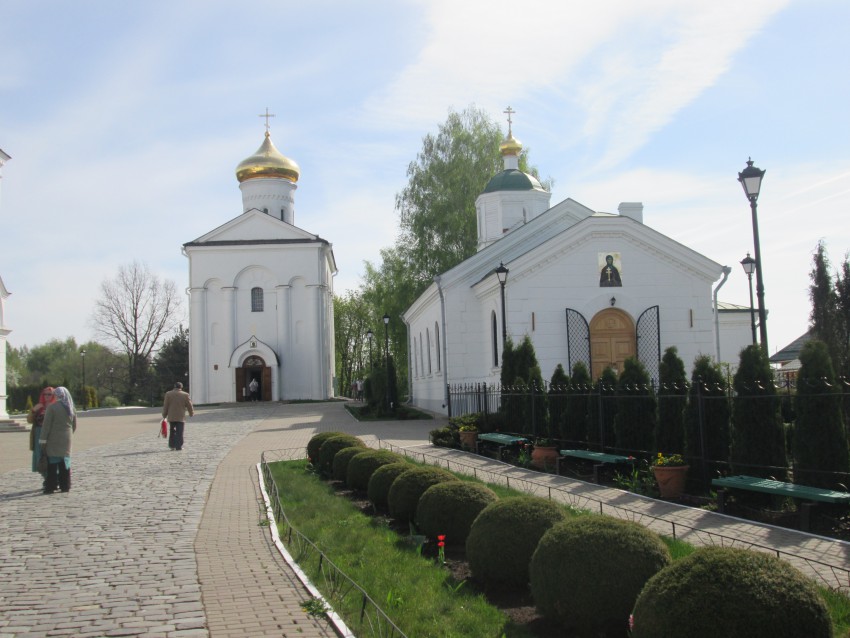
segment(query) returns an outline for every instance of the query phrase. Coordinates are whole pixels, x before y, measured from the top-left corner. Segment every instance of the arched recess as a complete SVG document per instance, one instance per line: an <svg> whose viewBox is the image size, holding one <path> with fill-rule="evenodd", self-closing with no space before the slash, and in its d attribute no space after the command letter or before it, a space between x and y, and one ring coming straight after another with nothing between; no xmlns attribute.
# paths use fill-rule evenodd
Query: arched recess
<svg viewBox="0 0 850 638"><path fill-rule="evenodd" d="M629 357L636 355L636 339L634 322L628 314L618 308L607 308L594 316L591 320L589 326L592 368L591 373L593 379L598 379L606 367L611 366L619 373L623 370L625 360Z"/></svg>
<svg viewBox="0 0 850 638"><path fill-rule="evenodd" d="M257 378L260 385L259 391L261 400L266 401L276 401L280 399L279 382L280 363L276 352L267 344L252 335L250 339L236 347L230 357L229 367L234 370L233 381L234 399L239 402L250 399L248 387L252 378Z"/></svg>

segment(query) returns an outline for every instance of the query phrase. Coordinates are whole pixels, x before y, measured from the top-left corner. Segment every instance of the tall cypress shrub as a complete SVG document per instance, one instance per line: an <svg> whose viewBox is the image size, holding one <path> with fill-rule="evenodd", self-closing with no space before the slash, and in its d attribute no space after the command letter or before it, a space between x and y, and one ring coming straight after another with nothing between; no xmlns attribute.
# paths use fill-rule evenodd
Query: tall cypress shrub
<svg viewBox="0 0 850 638"><path fill-rule="evenodd" d="M780 402L773 380L773 376L766 353L759 345L749 345L741 351L739 366L733 380L735 395L733 399L731 458L732 468L735 473L786 480L788 460L786 451L784 431L780 414Z"/></svg>
<svg viewBox="0 0 850 638"><path fill-rule="evenodd" d="M656 424L656 414L657 404L654 392L650 383L650 376L643 364L634 357L628 357L624 363L624 368L618 380L618 407L614 422L616 448L622 452L638 453L643 452L650 453L654 449L653 436Z"/></svg>
<svg viewBox="0 0 850 638"><path fill-rule="evenodd" d="M691 476L705 479L710 483L710 472L720 467L724 467L729 458L730 424L730 409L725 378L720 367L707 354L696 357L693 367L685 416L685 447L686 457L692 469ZM706 462L704 466L702 462L704 456Z"/></svg>
<svg viewBox="0 0 850 638"><path fill-rule="evenodd" d="M850 472L850 454L847 437L842 423L841 394L835 379L835 374L826 344L818 340L812 340L805 344L800 353L801 366L798 373L795 406L797 416L793 439L794 483L835 489L836 483L847 484L847 476L833 474Z"/></svg>
<svg viewBox="0 0 850 638"><path fill-rule="evenodd" d="M593 398L593 389L590 375L586 366L583 362L577 362L573 367L566 399L565 417L561 430L563 438L583 443L588 441L590 425L590 405Z"/></svg>
<svg viewBox="0 0 850 638"><path fill-rule="evenodd" d="M566 430L566 410L570 380L564 369L562 364L558 363L550 379L548 391L548 405L550 429L551 435L566 438L570 438L563 436Z"/></svg>
<svg viewBox="0 0 850 638"><path fill-rule="evenodd" d="M671 346L665 350L660 364L659 375L658 404L658 418L655 431L655 451L667 454L684 452L685 427L684 422L688 388L686 370L675 346Z"/></svg>
<svg viewBox="0 0 850 638"><path fill-rule="evenodd" d="M589 405L588 440L600 449L613 448L615 444L614 429L614 420L618 410L617 393L617 373L610 367L605 367L598 381L594 384L592 393L589 397Z"/></svg>

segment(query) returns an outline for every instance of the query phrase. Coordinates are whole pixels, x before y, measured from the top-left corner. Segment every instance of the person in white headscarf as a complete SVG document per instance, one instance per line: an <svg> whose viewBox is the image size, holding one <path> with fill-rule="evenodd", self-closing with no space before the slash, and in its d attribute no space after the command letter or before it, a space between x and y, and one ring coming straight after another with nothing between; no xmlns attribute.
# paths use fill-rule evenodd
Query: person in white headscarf
<svg viewBox="0 0 850 638"><path fill-rule="evenodd" d="M77 425L76 413L73 400L67 388L59 386L54 391L56 401L47 407L40 435L41 448L48 459L48 469L44 489L44 494L52 494L58 487L63 493L71 490L71 449L72 437Z"/></svg>

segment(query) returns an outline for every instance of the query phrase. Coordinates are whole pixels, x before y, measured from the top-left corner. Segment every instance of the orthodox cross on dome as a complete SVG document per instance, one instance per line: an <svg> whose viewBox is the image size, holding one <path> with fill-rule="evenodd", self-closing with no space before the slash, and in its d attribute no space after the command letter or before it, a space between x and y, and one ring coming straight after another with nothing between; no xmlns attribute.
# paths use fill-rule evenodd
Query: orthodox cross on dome
<svg viewBox="0 0 850 638"><path fill-rule="evenodd" d="M265 125L266 133L268 134L270 130L269 119L269 118L274 117L275 117L275 114L270 114L268 108L269 107L266 107L265 112L265 114L261 114L257 117L265 118L266 122Z"/></svg>
<svg viewBox="0 0 850 638"><path fill-rule="evenodd" d="M506 110L502 112L508 115L508 119L509 129L508 137L511 137L512 133L512 120L511 118L512 114L516 113L515 109L514 111L509 105Z"/></svg>

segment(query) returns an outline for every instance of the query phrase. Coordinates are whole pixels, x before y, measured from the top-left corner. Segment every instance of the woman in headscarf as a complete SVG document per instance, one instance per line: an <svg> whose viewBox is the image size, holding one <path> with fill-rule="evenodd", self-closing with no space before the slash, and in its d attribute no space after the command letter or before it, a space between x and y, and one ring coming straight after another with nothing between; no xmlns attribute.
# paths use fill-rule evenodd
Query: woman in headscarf
<svg viewBox="0 0 850 638"><path fill-rule="evenodd" d="M47 407L41 433L40 440L43 449L48 459L48 470L44 490L44 494L52 494L58 486L62 492L69 492L71 485L71 448L72 436L76 429L77 421L73 400L67 388L59 386L54 391L56 401Z"/></svg>
<svg viewBox="0 0 850 638"><path fill-rule="evenodd" d="M40 394L38 403L32 407L27 417L27 422L31 424L29 448L32 452L32 471L37 472L38 461L41 455L41 448L39 440L42 427L47 406L55 401L54 393L54 389L48 386L43 389Z"/></svg>

